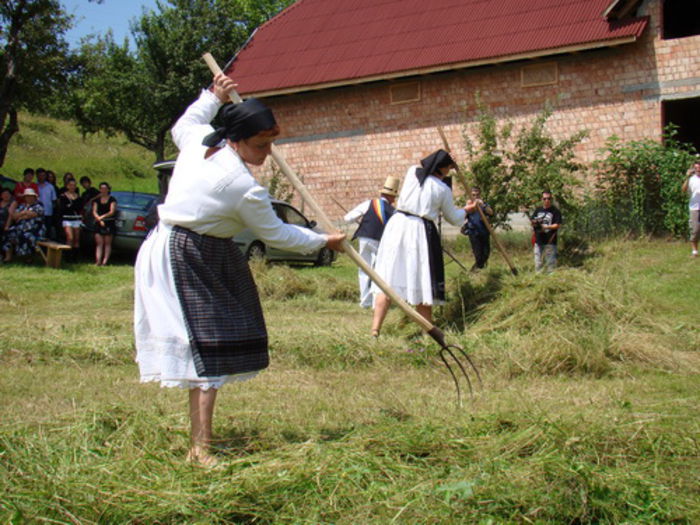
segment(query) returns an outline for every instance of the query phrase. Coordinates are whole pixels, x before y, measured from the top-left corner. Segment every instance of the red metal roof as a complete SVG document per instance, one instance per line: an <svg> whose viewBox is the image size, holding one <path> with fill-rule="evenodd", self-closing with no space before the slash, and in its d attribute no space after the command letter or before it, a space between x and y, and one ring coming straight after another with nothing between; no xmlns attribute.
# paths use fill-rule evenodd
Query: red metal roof
<svg viewBox="0 0 700 525"><path fill-rule="evenodd" d="M300 0L259 28L250 41L225 71L239 83L239 92L250 95L301 91L327 86L349 84L383 78L389 78L532 56L545 55L575 49L632 41L640 36L647 24L647 17L615 21L606 20L603 14L610 5L609 0Z"/></svg>

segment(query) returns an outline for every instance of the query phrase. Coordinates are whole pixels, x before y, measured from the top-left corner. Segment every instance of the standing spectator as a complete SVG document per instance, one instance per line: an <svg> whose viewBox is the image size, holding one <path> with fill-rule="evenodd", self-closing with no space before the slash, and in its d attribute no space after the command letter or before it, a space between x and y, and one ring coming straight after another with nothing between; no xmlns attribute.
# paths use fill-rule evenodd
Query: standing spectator
<svg viewBox="0 0 700 525"><path fill-rule="evenodd" d="M47 182L48 182L54 187L57 197L59 194L59 189L57 185L57 181L55 173L51 170L47 170L46 172L47 176Z"/></svg>
<svg viewBox="0 0 700 525"><path fill-rule="evenodd" d="M92 201L100 195L100 191L93 187L91 180L88 176L82 176L80 179L80 185L82 186L83 190L81 197L82 197L84 204L92 203Z"/></svg>
<svg viewBox="0 0 700 525"><path fill-rule="evenodd" d="M17 183L15 187L13 192L15 200L20 204L24 203L24 193L25 189L30 188L38 195L38 188L37 184L33 181L35 174L34 169L30 168L26 168L23 173L23 180Z"/></svg>
<svg viewBox="0 0 700 525"><path fill-rule="evenodd" d="M475 260L471 270L483 269L487 264L490 254L490 234L488 229L482 220L481 215L476 206L480 207L484 215L492 216L494 212L492 208L481 199L481 189L475 186L471 188L471 198L467 201L465 209L467 213L467 219L461 231L469 237L470 243Z"/></svg>
<svg viewBox="0 0 700 525"><path fill-rule="evenodd" d="M26 188L22 196L24 201L15 208L10 214L10 225L7 230L3 249L5 253L4 262L11 262L13 255L25 256L33 254L36 248L36 243L45 233L45 227L43 219L43 207L38 201L38 196L34 189Z"/></svg>
<svg viewBox="0 0 700 525"><path fill-rule="evenodd" d="M690 239L692 248L691 257L698 257L698 241L700 238L700 162L695 162L682 186L682 192L688 192L690 196L689 203L689 219Z"/></svg>
<svg viewBox="0 0 700 525"><path fill-rule="evenodd" d="M77 186L75 179L67 179L66 190L59 196L59 204L63 229L65 236L65 242L73 248L66 256L73 261L77 259L79 251L80 231L81 221L82 217L83 203L78 193Z"/></svg>
<svg viewBox="0 0 700 525"><path fill-rule="evenodd" d="M116 230L116 222L117 200L110 194L111 188L107 182L101 182L99 185L99 196L93 200L92 213L95 220L96 233L95 234L96 248L95 257L97 266L102 266L106 265L110 257L113 237Z"/></svg>
<svg viewBox="0 0 700 525"><path fill-rule="evenodd" d="M378 198L364 201L349 212L344 217L345 223L356 222L361 219L352 239L359 238L358 251L367 264L373 269L378 248L385 226L394 211L393 204L397 195L400 182L398 178L389 176L386 180ZM360 307L367 308L372 307L373 297L371 290L371 280L361 268L358 268L358 275L360 294Z"/></svg>
<svg viewBox="0 0 700 525"><path fill-rule="evenodd" d="M75 180L74 174L70 172L66 172L63 177L63 185L59 190L58 192L59 196L64 192L65 192L67 187L67 183L70 179Z"/></svg>
<svg viewBox="0 0 700 525"><path fill-rule="evenodd" d="M55 204L57 200L57 195L53 186L47 180L47 172L42 168L38 168L36 171L37 182L39 201L42 205L44 209L44 220L48 237L54 239L55 237L53 216Z"/></svg>
<svg viewBox="0 0 700 525"><path fill-rule="evenodd" d="M460 225L464 222L466 214L465 210L454 206L452 192L444 180L456 165L450 154L443 150L439 150L420 161L420 166L411 166L406 173L395 211L388 223L381 240L375 265L376 272L408 303L415 306L420 315L432 323L432 305L445 303L445 283L441 241L436 222L441 212L452 225ZM375 295L375 308L372 326L372 336L378 337L390 305L390 298L373 285Z"/></svg>
<svg viewBox="0 0 700 525"><path fill-rule="evenodd" d="M0 188L0 248L4 243L5 233L9 226L11 209L13 208L14 199L9 188Z"/></svg>
<svg viewBox="0 0 700 525"><path fill-rule="evenodd" d="M553 196L550 191L546 190L542 194L542 206L537 208L531 217L531 223L534 231L533 238L535 268L536 272L541 272L543 264L543 256L546 262L548 272L552 272L556 266L557 260L557 244L558 230L562 222L562 217L560 211L553 204Z"/></svg>

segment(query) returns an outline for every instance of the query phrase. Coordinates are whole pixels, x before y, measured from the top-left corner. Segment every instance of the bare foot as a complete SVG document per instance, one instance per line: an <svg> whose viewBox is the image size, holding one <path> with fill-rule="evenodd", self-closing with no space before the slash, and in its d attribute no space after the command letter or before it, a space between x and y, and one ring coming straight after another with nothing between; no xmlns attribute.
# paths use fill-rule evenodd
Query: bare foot
<svg viewBox="0 0 700 525"><path fill-rule="evenodd" d="M218 466L219 462L217 458L201 447L194 446L190 449L187 454L186 461L202 467L211 468Z"/></svg>

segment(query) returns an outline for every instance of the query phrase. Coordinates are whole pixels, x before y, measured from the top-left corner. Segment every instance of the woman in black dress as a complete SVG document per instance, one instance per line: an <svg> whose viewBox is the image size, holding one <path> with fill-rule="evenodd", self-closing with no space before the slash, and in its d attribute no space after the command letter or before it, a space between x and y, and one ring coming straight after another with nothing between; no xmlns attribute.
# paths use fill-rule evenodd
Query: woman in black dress
<svg viewBox="0 0 700 525"><path fill-rule="evenodd" d="M106 182L100 182L99 187L100 195L93 202L92 211L95 222L96 231L95 235L96 249L96 266L106 265L111 254L111 249L113 237L116 230L116 222L117 202L115 198L111 196L111 186Z"/></svg>

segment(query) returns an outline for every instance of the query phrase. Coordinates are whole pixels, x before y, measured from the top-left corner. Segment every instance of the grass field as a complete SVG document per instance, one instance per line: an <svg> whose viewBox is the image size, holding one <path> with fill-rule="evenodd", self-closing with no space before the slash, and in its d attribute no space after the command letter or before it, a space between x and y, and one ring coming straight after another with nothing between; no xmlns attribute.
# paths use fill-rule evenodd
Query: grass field
<svg viewBox="0 0 700 525"><path fill-rule="evenodd" d="M482 369L485 387L461 409L456 408L452 382L435 355L437 347L393 309L378 342L369 337L370 315L355 305L355 270L344 256L331 269L254 265L271 337L272 367L250 382L223 388L214 423L222 469L204 470L184 463L188 437L185 392L139 384L132 340L132 268L127 260L102 268L80 263L56 270L16 264L0 267L0 309L3 321L0 355L0 521L10 523L684 523L700 523L700 423L698 419L700 358L698 261L689 259L686 244L662 241L610 242L581 251L565 250L560 269L549 277L534 276L525 238L508 238L521 274L513 278L495 253L490 270L477 275L460 273L454 263L447 264L450 302L437 313L450 341L464 345ZM468 263L464 238L450 247Z"/></svg>

